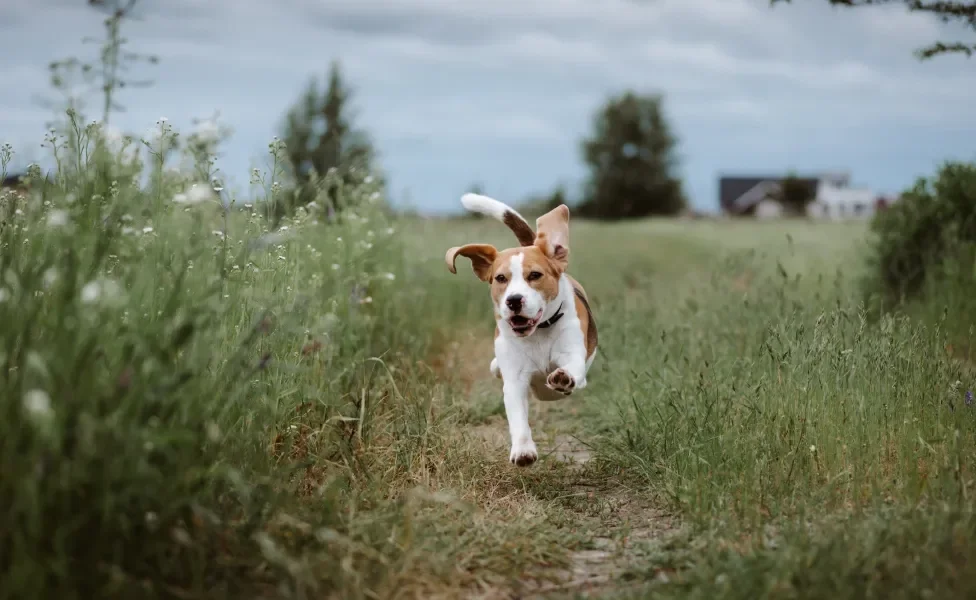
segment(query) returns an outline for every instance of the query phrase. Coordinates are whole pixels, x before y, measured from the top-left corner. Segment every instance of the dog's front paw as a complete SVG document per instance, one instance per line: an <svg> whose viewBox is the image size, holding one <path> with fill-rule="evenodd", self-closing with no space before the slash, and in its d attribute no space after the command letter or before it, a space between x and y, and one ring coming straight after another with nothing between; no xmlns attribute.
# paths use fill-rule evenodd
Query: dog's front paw
<svg viewBox="0 0 976 600"><path fill-rule="evenodd" d="M546 385L548 388L565 395L570 395L576 387L575 379L564 369L559 368L548 375Z"/></svg>
<svg viewBox="0 0 976 600"><path fill-rule="evenodd" d="M535 444L530 440L526 442L513 443L510 454L510 462L518 466L523 467L533 464L538 458L538 453Z"/></svg>

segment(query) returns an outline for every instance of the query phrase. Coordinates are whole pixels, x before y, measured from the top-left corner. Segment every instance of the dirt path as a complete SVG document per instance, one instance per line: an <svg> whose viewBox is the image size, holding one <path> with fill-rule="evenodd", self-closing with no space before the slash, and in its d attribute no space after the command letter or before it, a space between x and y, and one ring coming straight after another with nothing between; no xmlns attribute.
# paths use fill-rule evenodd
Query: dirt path
<svg viewBox="0 0 976 600"><path fill-rule="evenodd" d="M560 526L584 535L584 544L570 553L570 567L547 575L545 582L518 581L511 590L494 590L499 598L568 598L601 596L623 591L631 585L632 575L640 571L640 583L646 584L656 557L666 552L669 544L683 533L679 522L650 497L628 487L601 467L590 444L594 436L587 432L585 419L580 415L580 403L598 401L597 390L587 390L582 398L573 396L561 401L543 403L533 400L531 418L534 436L540 453L540 461L561 461L570 471L569 484L563 491L558 501L568 518ZM488 375L487 365L490 360L490 340L479 340L469 334L453 347L466 355L457 357L456 364L476 414L491 413L478 423L464 425L464 434L482 440L487 451L506 458L510 448L499 383ZM668 570L655 570L653 576L666 581Z"/></svg>

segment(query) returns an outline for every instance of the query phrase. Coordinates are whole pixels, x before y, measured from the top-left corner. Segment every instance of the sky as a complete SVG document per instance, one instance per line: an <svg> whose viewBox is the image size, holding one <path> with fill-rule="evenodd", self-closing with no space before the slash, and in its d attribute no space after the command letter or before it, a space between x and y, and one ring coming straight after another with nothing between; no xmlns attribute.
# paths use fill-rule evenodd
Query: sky
<svg viewBox="0 0 976 600"><path fill-rule="evenodd" d="M331 60L339 60L352 87L357 124L372 135L394 204L432 214L458 211L460 195L477 182L490 195L512 204L565 183L574 199L586 172L579 141L590 132L594 113L610 95L627 90L663 94L665 110L679 140L680 174L693 207L715 211L719 174L850 171L853 184L895 194L948 159L976 160L976 59L951 57L919 62L912 50L937 39L971 39L925 16L907 13L900 7L834 9L824 0L799 0L770 8L768 0L269 0L141 0L139 18L125 29L131 50L158 55L161 63L137 67L131 75L155 81L151 88L125 90L120 97L127 111L112 118L113 125L141 136L164 115L177 130L189 132L193 119L218 114L233 131L218 162L230 186L245 193L251 167L267 168L267 145L280 130L283 115L313 77L324 80ZM36 99L51 95L47 64L70 56L93 57L98 46L81 43L84 37L101 37L103 15L82 0L5 0L0 6L0 35L5 47L0 72L0 141L13 143L22 163L44 159L40 145L52 113Z"/></svg>

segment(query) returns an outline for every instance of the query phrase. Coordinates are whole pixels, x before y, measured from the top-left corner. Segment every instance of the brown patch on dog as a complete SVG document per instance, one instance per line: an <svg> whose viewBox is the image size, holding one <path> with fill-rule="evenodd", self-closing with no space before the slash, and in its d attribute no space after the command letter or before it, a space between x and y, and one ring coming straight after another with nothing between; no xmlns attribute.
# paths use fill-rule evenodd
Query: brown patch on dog
<svg viewBox="0 0 976 600"><path fill-rule="evenodd" d="M559 288L559 280L565 269L565 265L559 261L547 255L539 245L523 248L522 274L528 284L541 293L548 303L558 296ZM533 279L532 274L540 274Z"/></svg>
<svg viewBox="0 0 976 600"><path fill-rule="evenodd" d="M566 205L562 204L537 219L536 224L537 235L535 244L540 246L551 256L555 255L557 246L569 249L569 223L570 211Z"/></svg>
<svg viewBox="0 0 976 600"><path fill-rule="evenodd" d="M490 293L495 307L498 307L501 299L511 280L512 275L510 263L512 256L519 252L519 249L511 249L500 252L491 268L490 277ZM495 316L496 320L501 317L496 311Z"/></svg>
<svg viewBox="0 0 976 600"><path fill-rule="evenodd" d="M574 291L577 315L580 321L580 325L583 332L587 351L587 358L593 355L598 345L598 335L596 323L585 291L579 283L573 278L567 274Z"/></svg>
<svg viewBox="0 0 976 600"><path fill-rule="evenodd" d="M503 216L502 222L511 229L515 235L521 246L530 246L534 244L536 236L527 222L512 211L506 211Z"/></svg>
<svg viewBox="0 0 976 600"><path fill-rule="evenodd" d="M533 247L539 249L541 253L549 259L559 269L560 273L565 271L568 267L569 250L566 246L559 244L555 244L551 241L546 233L540 232L537 236Z"/></svg>
<svg viewBox="0 0 976 600"><path fill-rule="evenodd" d="M463 246L450 248L446 253L445 258L450 272L456 274L456 269L455 262L458 255L464 256L470 259L472 263L472 267L476 275L483 281L489 281L492 276L493 265L498 255L498 251L494 246L487 244L470 244Z"/></svg>
<svg viewBox="0 0 976 600"><path fill-rule="evenodd" d="M596 324L589 304L579 287L575 287L574 290L576 297L576 307L584 334L588 358L593 354L597 347L598 343L598 333Z"/></svg>

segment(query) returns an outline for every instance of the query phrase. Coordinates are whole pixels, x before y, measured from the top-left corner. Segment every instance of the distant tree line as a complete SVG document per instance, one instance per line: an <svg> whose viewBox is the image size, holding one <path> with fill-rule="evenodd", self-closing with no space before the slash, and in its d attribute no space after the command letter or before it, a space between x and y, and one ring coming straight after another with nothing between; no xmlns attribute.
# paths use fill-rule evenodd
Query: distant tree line
<svg viewBox="0 0 976 600"><path fill-rule="evenodd" d="M591 133L581 143L581 152L589 174L574 210L579 215L597 219L620 219L677 214L687 205L680 179L677 175L676 138L664 113L662 95L643 95L628 91L609 98L594 116ZM313 80L285 117L281 137L285 144L296 189L289 203L283 204L282 210L294 209L324 196L330 204L327 209L337 214L342 212L341 195L336 193L337 185L358 183L368 176L376 177L375 150L367 134L355 126L350 104L351 92L338 63L333 62L324 89ZM566 187L558 186L551 194L528 199L526 212L542 212L569 201ZM479 183L472 190L483 190Z"/></svg>

